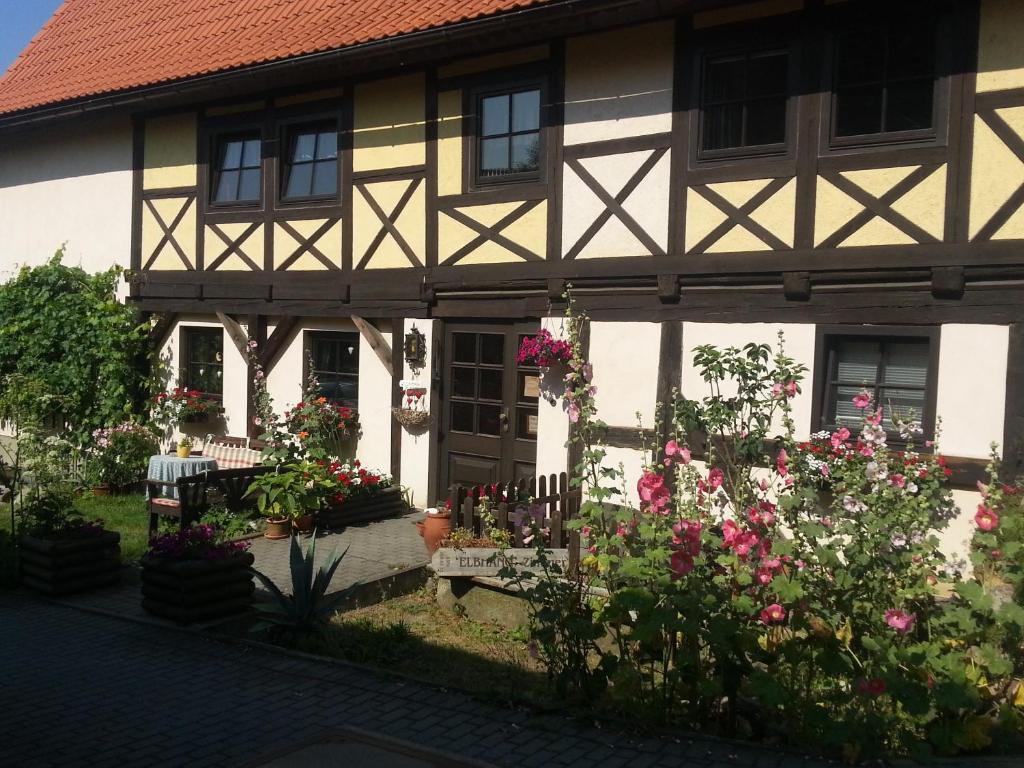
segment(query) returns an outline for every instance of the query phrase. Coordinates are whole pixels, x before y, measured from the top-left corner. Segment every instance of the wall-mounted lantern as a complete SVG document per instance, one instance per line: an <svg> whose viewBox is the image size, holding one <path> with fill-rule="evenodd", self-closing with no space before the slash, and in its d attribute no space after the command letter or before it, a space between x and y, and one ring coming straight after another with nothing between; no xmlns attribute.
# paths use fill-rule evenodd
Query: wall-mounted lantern
<svg viewBox="0 0 1024 768"><path fill-rule="evenodd" d="M426 350L426 339L423 333L421 332L413 325L410 331L405 335L404 344L404 357L406 362L414 371L418 371L424 368L425 364Z"/></svg>

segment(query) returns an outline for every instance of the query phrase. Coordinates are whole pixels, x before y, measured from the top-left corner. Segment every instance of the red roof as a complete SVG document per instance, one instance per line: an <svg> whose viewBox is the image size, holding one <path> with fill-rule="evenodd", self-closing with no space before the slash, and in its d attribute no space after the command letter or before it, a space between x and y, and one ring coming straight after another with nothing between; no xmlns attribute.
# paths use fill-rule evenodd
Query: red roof
<svg viewBox="0 0 1024 768"><path fill-rule="evenodd" d="M171 81L383 39L540 4L551 0L66 0L0 80L0 114Z"/></svg>

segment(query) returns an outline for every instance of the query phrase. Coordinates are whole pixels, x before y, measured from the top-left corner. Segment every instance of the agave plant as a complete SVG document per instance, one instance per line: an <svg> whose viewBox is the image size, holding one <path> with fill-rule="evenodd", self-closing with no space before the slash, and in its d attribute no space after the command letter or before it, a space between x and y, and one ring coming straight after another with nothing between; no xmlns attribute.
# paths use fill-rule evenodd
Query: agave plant
<svg viewBox="0 0 1024 768"><path fill-rule="evenodd" d="M333 576L347 553L347 548L339 554L333 552L318 569L314 569L316 535L315 531L304 555L301 550L297 537L293 535L290 542L290 566L292 594L287 596L270 578L254 569L253 574L269 590L272 600L269 604L259 605L258 610L263 621L253 627L253 631L260 631L269 627L273 627L296 634L306 634L317 630L325 624L351 592L352 587L327 595L327 589Z"/></svg>

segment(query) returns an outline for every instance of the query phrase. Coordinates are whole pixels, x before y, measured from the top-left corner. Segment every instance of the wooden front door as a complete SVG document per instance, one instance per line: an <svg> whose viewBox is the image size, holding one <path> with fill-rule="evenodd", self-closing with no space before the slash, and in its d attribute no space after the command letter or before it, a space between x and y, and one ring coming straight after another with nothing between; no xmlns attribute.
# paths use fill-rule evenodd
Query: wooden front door
<svg viewBox="0 0 1024 768"><path fill-rule="evenodd" d="M535 367L518 365L516 359L521 337L537 332L537 323L498 324L482 323L448 324L445 332L439 465L442 495L454 484L473 486L526 478L535 475L540 371Z"/></svg>

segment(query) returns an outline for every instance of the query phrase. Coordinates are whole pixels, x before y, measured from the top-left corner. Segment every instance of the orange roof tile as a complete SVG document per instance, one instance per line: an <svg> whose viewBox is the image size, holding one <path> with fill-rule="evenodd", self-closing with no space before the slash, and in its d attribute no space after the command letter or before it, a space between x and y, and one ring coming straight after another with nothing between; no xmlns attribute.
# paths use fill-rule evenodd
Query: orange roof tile
<svg viewBox="0 0 1024 768"><path fill-rule="evenodd" d="M552 0L66 0L0 79L0 114L141 87L383 39L545 3Z"/></svg>

